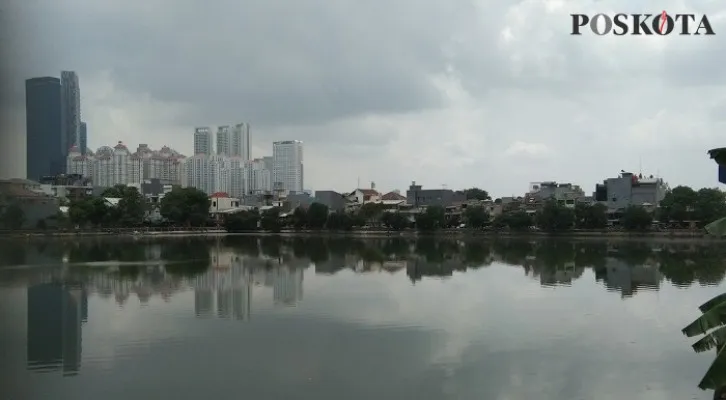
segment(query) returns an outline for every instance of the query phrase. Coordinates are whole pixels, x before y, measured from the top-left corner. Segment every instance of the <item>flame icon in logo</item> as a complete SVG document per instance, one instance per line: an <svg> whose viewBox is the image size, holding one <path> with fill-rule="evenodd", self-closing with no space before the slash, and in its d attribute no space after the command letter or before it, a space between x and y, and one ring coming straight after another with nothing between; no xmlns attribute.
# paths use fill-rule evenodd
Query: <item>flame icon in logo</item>
<svg viewBox="0 0 726 400"><path fill-rule="evenodd" d="M664 33L664 29L667 22L667 18L668 16L665 10L663 10L661 14L659 28L659 33Z"/></svg>

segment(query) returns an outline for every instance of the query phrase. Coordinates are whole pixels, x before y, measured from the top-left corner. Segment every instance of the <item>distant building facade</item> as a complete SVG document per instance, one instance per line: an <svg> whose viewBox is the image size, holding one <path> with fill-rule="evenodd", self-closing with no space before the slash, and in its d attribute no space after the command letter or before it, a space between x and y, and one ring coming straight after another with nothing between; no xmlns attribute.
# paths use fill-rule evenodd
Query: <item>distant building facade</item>
<svg viewBox="0 0 726 400"><path fill-rule="evenodd" d="M298 140L291 140L287 141L279 141L273 143L273 190L281 190L291 192L299 193L303 192L303 143Z"/></svg>
<svg viewBox="0 0 726 400"><path fill-rule="evenodd" d="M315 191L314 197L316 202L326 205L330 211L341 211L345 210L346 201L343 195L335 191L329 190L324 190L320 191Z"/></svg>
<svg viewBox="0 0 726 400"><path fill-rule="evenodd" d="M66 143L64 149L67 152L72 146L78 146L82 149L85 149L81 145L81 113L80 90L78 75L73 71L61 71L62 100L62 111L63 129Z"/></svg>
<svg viewBox="0 0 726 400"><path fill-rule="evenodd" d="M80 142L79 147L82 155L86 155L88 151L88 142L87 123L85 122L81 122L80 127Z"/></svg>
<svg viewBox="0 0 726 400"><path fill-rule="evenodd" d="M30 179L38 179L43 176L63 174L65 170L65 158L69 148L67 139L64 134L62 112L61 80L53 77L40 77L26 80L25 84L26 96L26 176Z"/></svg>
<svg viewBox="0 0 726 400"><path fill-rule="evenodd" d="M643 206L657 206L664 198L669 188L663 179L651 176L645 177L628 172L623 171L618 178L609 178L604 180L602 184L597 184L596 189L593 195L594 200L603 204L610 210L620 210L632 205Z"/></svg>
<svg viewBox="0 0 726 400"><path fill-rule="evenodd" d="M406 193L407 203L416 207L434 206L432 205L447 207L459 203L463 203L466 201L466 197L464 193L455 191L448 189L424 189L414 181L410 186Z"/></svg>
<svg viewBox="0 0 726 400"><path fill-rule="evenodd" d="M194 133L194 155L205 155L210 156L214 154L214 141L213 134L211 128L207 127L196 127Z"/></svg>

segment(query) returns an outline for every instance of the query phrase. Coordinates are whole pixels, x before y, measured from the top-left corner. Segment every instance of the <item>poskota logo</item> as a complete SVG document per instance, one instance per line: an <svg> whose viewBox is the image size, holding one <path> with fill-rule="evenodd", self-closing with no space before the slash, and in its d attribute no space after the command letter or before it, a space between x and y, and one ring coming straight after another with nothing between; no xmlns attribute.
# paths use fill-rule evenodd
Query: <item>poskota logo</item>
<svg viewBox="0 0 726 400"><path fill-rule="evenodd" d="M610 34L619 36L628 35L659 35L663 36L672 34L683 35L715 35L711 23L706 15L686 14L668 14L665 10L657 14L631 14L619 13L612 16L602 13L595 14L591 17L585 14L570 14L572 19L572 30L571 35L582 35L581 29L587 26L595 34L601 36Z"/></svg>

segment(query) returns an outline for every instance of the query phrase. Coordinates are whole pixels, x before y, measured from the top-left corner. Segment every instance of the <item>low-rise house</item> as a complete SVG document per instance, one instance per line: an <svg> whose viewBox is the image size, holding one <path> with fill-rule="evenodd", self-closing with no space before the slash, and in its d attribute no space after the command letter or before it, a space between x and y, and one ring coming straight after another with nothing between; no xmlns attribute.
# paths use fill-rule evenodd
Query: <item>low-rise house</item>
<svg viewBox="0 0 726 400"><path fill-rule="evenodd" d="M446 207L466 202L466 195L462 192L455 191L448 189L423 189L421 185L416 185L416 181L413 181L406 193L407 203L417 207L422 207L435 205L439 206Z"/></svg>
<svg viewBox="0 0 726 400"><path fill-rule="evenodd" d="M6 179L0 181L0 195L6 202L17 204L23 212L23 223L22 228L26 229L38 227L41 222L51 227L53 221L60 211L60 207L58 199L46 194L41 190L38 182L22 179Z"/></svg>
<svg viewBox="0 0 726 400"><path fill-rule="evenodd" d="M224 192L217 192L210 195L210 206L209 210L210 214L216 214L230 209L239 208L240 206L240 199L232 197L228 194Z"/></svg>
<svg viewBox="0 0 726 400"><path fill-rule="evenodd" d="M346 210L347 199L341 194L335 191L329 190L324 190L322 191L315 191L314 198L315 196L316 201L327 206L331 212L338 212Z"/></svg>
<svg viewBox="0 0 726 400"><path fill-rule="evenodd" d="M94 187L92 182L89 178L79 174L63 174L55 176L48 176L40 178L38 182L40 190L44 193L62 200L72 201L101 194L104 188Z"/></svg>

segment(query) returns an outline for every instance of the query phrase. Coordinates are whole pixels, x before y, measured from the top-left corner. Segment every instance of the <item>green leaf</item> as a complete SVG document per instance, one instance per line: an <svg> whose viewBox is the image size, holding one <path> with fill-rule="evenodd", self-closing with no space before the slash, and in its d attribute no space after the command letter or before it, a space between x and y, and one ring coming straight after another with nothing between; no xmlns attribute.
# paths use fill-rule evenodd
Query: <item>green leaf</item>
<svg viewBox="0 0 726 400"><path fill-rule="evenodd" d="M722 301L713 306L681 331L687 336L691 337L706 333L710 330L726 324L726 301ZM709 304L708 302L701 307L704 307Z"/></svg>
<svg viewBox="0 0 726 400"><path fill-rule="evenodd" d="M709 224L705 226L706 231L710 234L716 236L723 237L721 236L726 236L726 216Z"/></svg>
<svg viewBox="0 0 726 400"><path fill-rule="evenodd" d="M703 313L704 313L710 310L717 305L726 301L726 293L723 293L713 298L700 306L699 305L699 310Z"/></svg>
<svg viewBox="0 0 726 400"><path fill-rule="evenodd" d="M726 326L722 326L707 335L692 345L693 349L698 353L710 350L714 348L721 348L726 342Z"/></svg>
<svg viewBox="0 0 726 400"><path fill-rule="evenodd" d="M723 351L726 346L722 346L719 350L714 361L711 365L699 384L699 388L706 390L716 390L725 386L726 386L726 352Z"/></svg>

